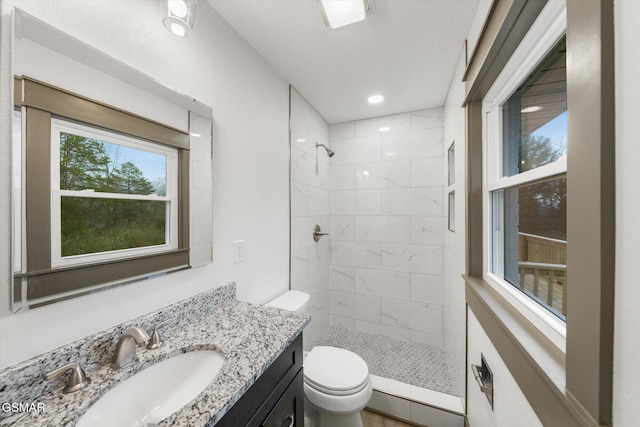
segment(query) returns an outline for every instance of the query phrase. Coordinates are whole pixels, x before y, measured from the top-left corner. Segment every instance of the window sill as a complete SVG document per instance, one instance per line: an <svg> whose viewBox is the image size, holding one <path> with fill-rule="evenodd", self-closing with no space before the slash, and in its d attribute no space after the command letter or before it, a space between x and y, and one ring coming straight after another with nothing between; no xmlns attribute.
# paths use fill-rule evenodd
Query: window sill
<svg viewBox="0 0 640 427"><path fill-rule="evenodd" d="M486 282L482 279L464 276L466 284L465 296L468 307L473 311L517 383L539 418L543 425L584 426L584 418L579 415L579 409L575 407L565 389L566 368L565 354L527 319L511 305Z"/></svg>

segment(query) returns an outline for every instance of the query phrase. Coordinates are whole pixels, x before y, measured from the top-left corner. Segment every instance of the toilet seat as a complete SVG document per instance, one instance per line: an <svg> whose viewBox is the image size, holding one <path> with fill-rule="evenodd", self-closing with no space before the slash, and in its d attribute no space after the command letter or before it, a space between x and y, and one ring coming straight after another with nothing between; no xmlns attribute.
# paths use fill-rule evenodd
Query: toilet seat
<svg viewBox="0 0 640 427"><path fill-rule="evenodd" d="M357 393L365 388L369 379L369 373L367 364L361 357L350 351L340 348L325 346L317 346L311 350L304 362L304 380L307 385L321 392L337 396L343 396Z"/></svg>
<svg viewBox="0 0 640 427"><path fill-rule="evenodd" d="M355 425L362 426L358 413L367 405L372 394L372 383L367 364L361 357L350 351L334 347L322 346L313 347L306 356L303 363L305 404L317 411L322 415L344 417L343 422L350 426ZM330 425L334 425L336 420L333 418Z"/></svg>

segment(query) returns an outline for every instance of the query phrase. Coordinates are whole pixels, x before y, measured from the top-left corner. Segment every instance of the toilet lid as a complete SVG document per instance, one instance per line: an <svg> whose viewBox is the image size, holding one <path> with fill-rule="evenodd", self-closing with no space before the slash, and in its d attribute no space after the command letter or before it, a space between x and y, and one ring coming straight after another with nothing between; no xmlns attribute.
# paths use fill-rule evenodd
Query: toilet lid
<svg viewBox="0 0 640 427"><path fill-rule="evenodd" d="M337 392L356 391L362 388L366 383L369 376L368 366L364 360L356 354L347 350L334 347L322 346L318 346L313 348L304 361L304 376L307 383L323 391L333 391Z"/></svg>

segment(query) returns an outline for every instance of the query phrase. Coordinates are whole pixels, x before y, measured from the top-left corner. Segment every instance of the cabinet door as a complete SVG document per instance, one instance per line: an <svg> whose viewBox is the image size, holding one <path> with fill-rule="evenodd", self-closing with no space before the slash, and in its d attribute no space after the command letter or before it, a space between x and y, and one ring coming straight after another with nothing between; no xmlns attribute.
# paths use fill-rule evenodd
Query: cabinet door
<svg viewBox="0 0 640 427"><path fill-rule="evenodd" d="M303 377L303 372L301 369L273 408L265 420L262 422L261 427L304 427L304 400Z"/></svg>

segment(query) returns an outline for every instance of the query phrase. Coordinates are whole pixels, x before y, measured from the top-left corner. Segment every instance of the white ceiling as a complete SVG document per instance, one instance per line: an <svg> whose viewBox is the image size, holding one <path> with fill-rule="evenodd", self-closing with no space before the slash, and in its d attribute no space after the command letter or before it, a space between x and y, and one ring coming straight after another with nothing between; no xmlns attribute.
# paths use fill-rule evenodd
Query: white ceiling
<svg viewBox="0 0 640 427"><path fill-rule="evenodd" d="M375 12L364 21L334 30L325 27L317 2L313 0L207 0L218 12L271 66L303 95L329 123L335 123L442 106L480 0L375 0ZM386 100L380 105L369 105L366 100L370 94L383 94Z"/></svg>

